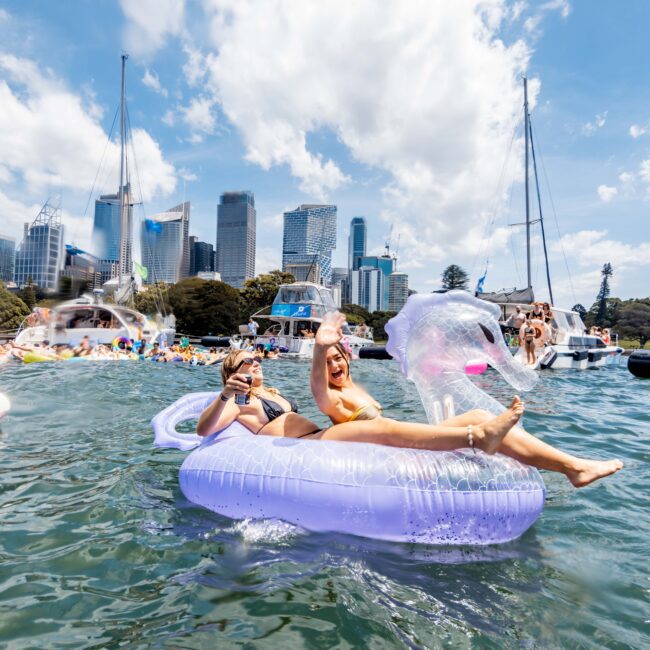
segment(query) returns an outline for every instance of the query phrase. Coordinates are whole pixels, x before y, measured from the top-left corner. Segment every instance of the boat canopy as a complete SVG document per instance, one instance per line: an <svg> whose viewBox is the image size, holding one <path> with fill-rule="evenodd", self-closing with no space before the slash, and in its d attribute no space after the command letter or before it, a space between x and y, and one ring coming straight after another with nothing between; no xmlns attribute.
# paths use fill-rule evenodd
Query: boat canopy
<svg viewBox="0 0 650 650"><path fill-rule="evenodd" d="M299 318L323 318L326 313L337 309L330 290L324 287L310 283L294 283L287 285L282 285L279 289L272 306L271 311L272 316Z"/></svg>
<svg viewBox="0 0 650 650"><path fill-rule="evenodd" d="M503 289L497 292L483 293L478 293L475 297L490 302L504 304L532 304L534 301L534 295L532 287L520 290L516 289Z"/></svg>

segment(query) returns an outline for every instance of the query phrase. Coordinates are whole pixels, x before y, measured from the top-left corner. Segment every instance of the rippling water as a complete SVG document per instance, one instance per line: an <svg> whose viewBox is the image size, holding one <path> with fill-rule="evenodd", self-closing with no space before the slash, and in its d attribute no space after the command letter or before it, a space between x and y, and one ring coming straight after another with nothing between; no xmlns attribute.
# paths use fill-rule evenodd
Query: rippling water
<svg viewBox="0 0 650 650"><path fill-rule="evenodd" d="M650 537L649 496L650 381L636 380L623 366L593 371L544 373L534 393L527 395L526 426L545 440L577 455L623 458L627 466L618 475L583 490L574 490L562 476L543 473L549 494L543 516L520 540L504 546L443 548L387 543L334 534L311 534L278 522L235 522L190 504L179 491L177 476L184 453L152 449L151 416L184 393L219 388L219 369L128 363L62 364L0 366L0 390L9 394L14 408L0 425L0 647L230 647L513 647L647 647L650 643ZM405 381L391 362L359 361L354 374L383 403L389 416L424 420L414 388ZM297 399L307 417L325 423L310 403L307 363L280 361L265 365L266 381ZM490 371L478 381L504 402L512 391Z"/></svg>

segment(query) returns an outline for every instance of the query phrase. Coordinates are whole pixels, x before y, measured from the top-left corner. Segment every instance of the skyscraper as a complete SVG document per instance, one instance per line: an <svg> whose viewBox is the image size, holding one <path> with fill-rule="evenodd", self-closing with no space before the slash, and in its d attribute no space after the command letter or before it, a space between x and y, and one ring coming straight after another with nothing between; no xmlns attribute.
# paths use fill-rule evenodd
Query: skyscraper
<svg viewBox="0 0 650 650"><path fill-rule="evenodd" d="M360 258L366 256L367 232L366 222L364 217L353 217L350 223L350 230L348 248L348 267L350 271L357 270L359 267Z"/></svg>
<svg viewBox="0 0 650 650"><path fill-rule="evenodd" d="M216 269L221 275L222 281L227 283L236 288L242 288L246 279L254 278L255 274L256 230L256 214L254 196L251 191L224 192L220 198L217 213Z"/></svg>
<svg viewBox="0 0 650 650"><path fill-rule="evenodd" d="M358 270L351 272L351 295L352 303L361 306L370 312L386 310L383 303L386 281L381 269L377 268L361 266Z"/></svg>
<svg viewBox="0 0 650 650"><path fill-rule="evenodd" d="M147 268L148 272L146 283L151 284L158 282L173 284L185 277L189 277L189 225L190 205L188 201L167 211L144 220L141 232L141 250L143 265Z"/></svg>
<svg viewBox="0 0 650 650"><path fill-rule="evenodd" d="M214 272L214 249L213 245L206 242L199 241L197 236L189 236L190 252L190 275L195 277L198 273L205 272Z"/></svg>
<svg viewBox="0 0 650 650"><path fill-rule="evenodd" d="M351 303L363 306L371 311L366 304L369 300L368 295L363 293L363 285L361 279L355 279L355 274L361 273L361 271L374 269L379 270L382 276L381 283L382 294L378 297L375 310L387 310L389 301L389 278L394 269L394 259L387 255L380 256L364 256L358 259L359 269L350 271L351 277L351 287L358 287L351 292Z"/></svg>
<svg viewBox="0 0 650 650"><path fill-rule="evenodd" d="M332 252L336 245L337 206L333 205L302 205L294 210L284 213L283 256L283 270L293 269L294 276L298 269L304 269L305 280L309 277L313 277L313 268L318 268L318 282L327 286L331 285L332 269ZM295 277L298 281L304 278Z"/></svg>
<svg viewBox="0 0 650 650"><path fill-rule="evenodd" d="M394 272L389 277L389 295L388 310L393 311L400 311L408 298L408 276L406 273Z"/></svg>
<svg viewBox="0 0 650 650"><path fill-rule="evenodd" d="M31 226L25 225L25 236L15 256L15 282L20 287L25 286L30 279L37 286L46 291L52 292L57 290L58 286L59 273L64 264L63 234L64 230L61 221L61 207L55 207L46 202Z"/></svg>
<svg viewBox="0 0 650 650"><path fill-rule="evenodd" d="M7 236L0 235L0 281L8 282L12 282L14 278L15 248L15 239Z"/></svg>
<svg viewBox="0 0 650 650"><path fill-rule="evenodd" d="M103 267L108 270L117 272L117 266L110 263L119 263L120 257L120 197L118 193L114 194L101 195L95 202L95 208L93 228L93 240L94 254L99 260L104 262ZM125 236L126 254L126 269L121 270L124 276L132 272L132 237L133 205L130 201L130 189L128 185L124 187L125 201L128 205L127 232Z"/></svg>

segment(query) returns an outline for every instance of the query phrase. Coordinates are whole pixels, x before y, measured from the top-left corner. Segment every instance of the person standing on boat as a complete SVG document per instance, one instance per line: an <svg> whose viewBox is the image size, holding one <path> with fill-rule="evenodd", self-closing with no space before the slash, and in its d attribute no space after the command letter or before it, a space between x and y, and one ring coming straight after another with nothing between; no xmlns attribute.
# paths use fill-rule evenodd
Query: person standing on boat
<svg viewBox="0 0 650 650"><path fill-rule="evenodd" d="M525 349L527 357L527 364L532 365L536 364L535 345L535 340L536 330L532 323L530 317L526 320L520 329L519 335Z"/></svg>
<svg viewBox="0 0 650 650"><path fill-rule="evenodd" d="M250 316L248 324L248 328L250 335L254 338L256 338L258 329L259 327L258 323L251 318Z"/></svg>

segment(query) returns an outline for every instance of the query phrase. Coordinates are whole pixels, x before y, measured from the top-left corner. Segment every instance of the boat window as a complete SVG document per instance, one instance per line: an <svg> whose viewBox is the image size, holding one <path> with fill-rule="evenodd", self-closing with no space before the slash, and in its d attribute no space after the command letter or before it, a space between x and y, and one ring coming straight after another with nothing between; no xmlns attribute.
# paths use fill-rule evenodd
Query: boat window
<svg viewBox="0 0 650 650"><path fill-rule="evenodd" d="M563 312L558 311L554 311L554 319L559 330L571 330L576 329L571 325L567 319L567 315Z"/></svg>

